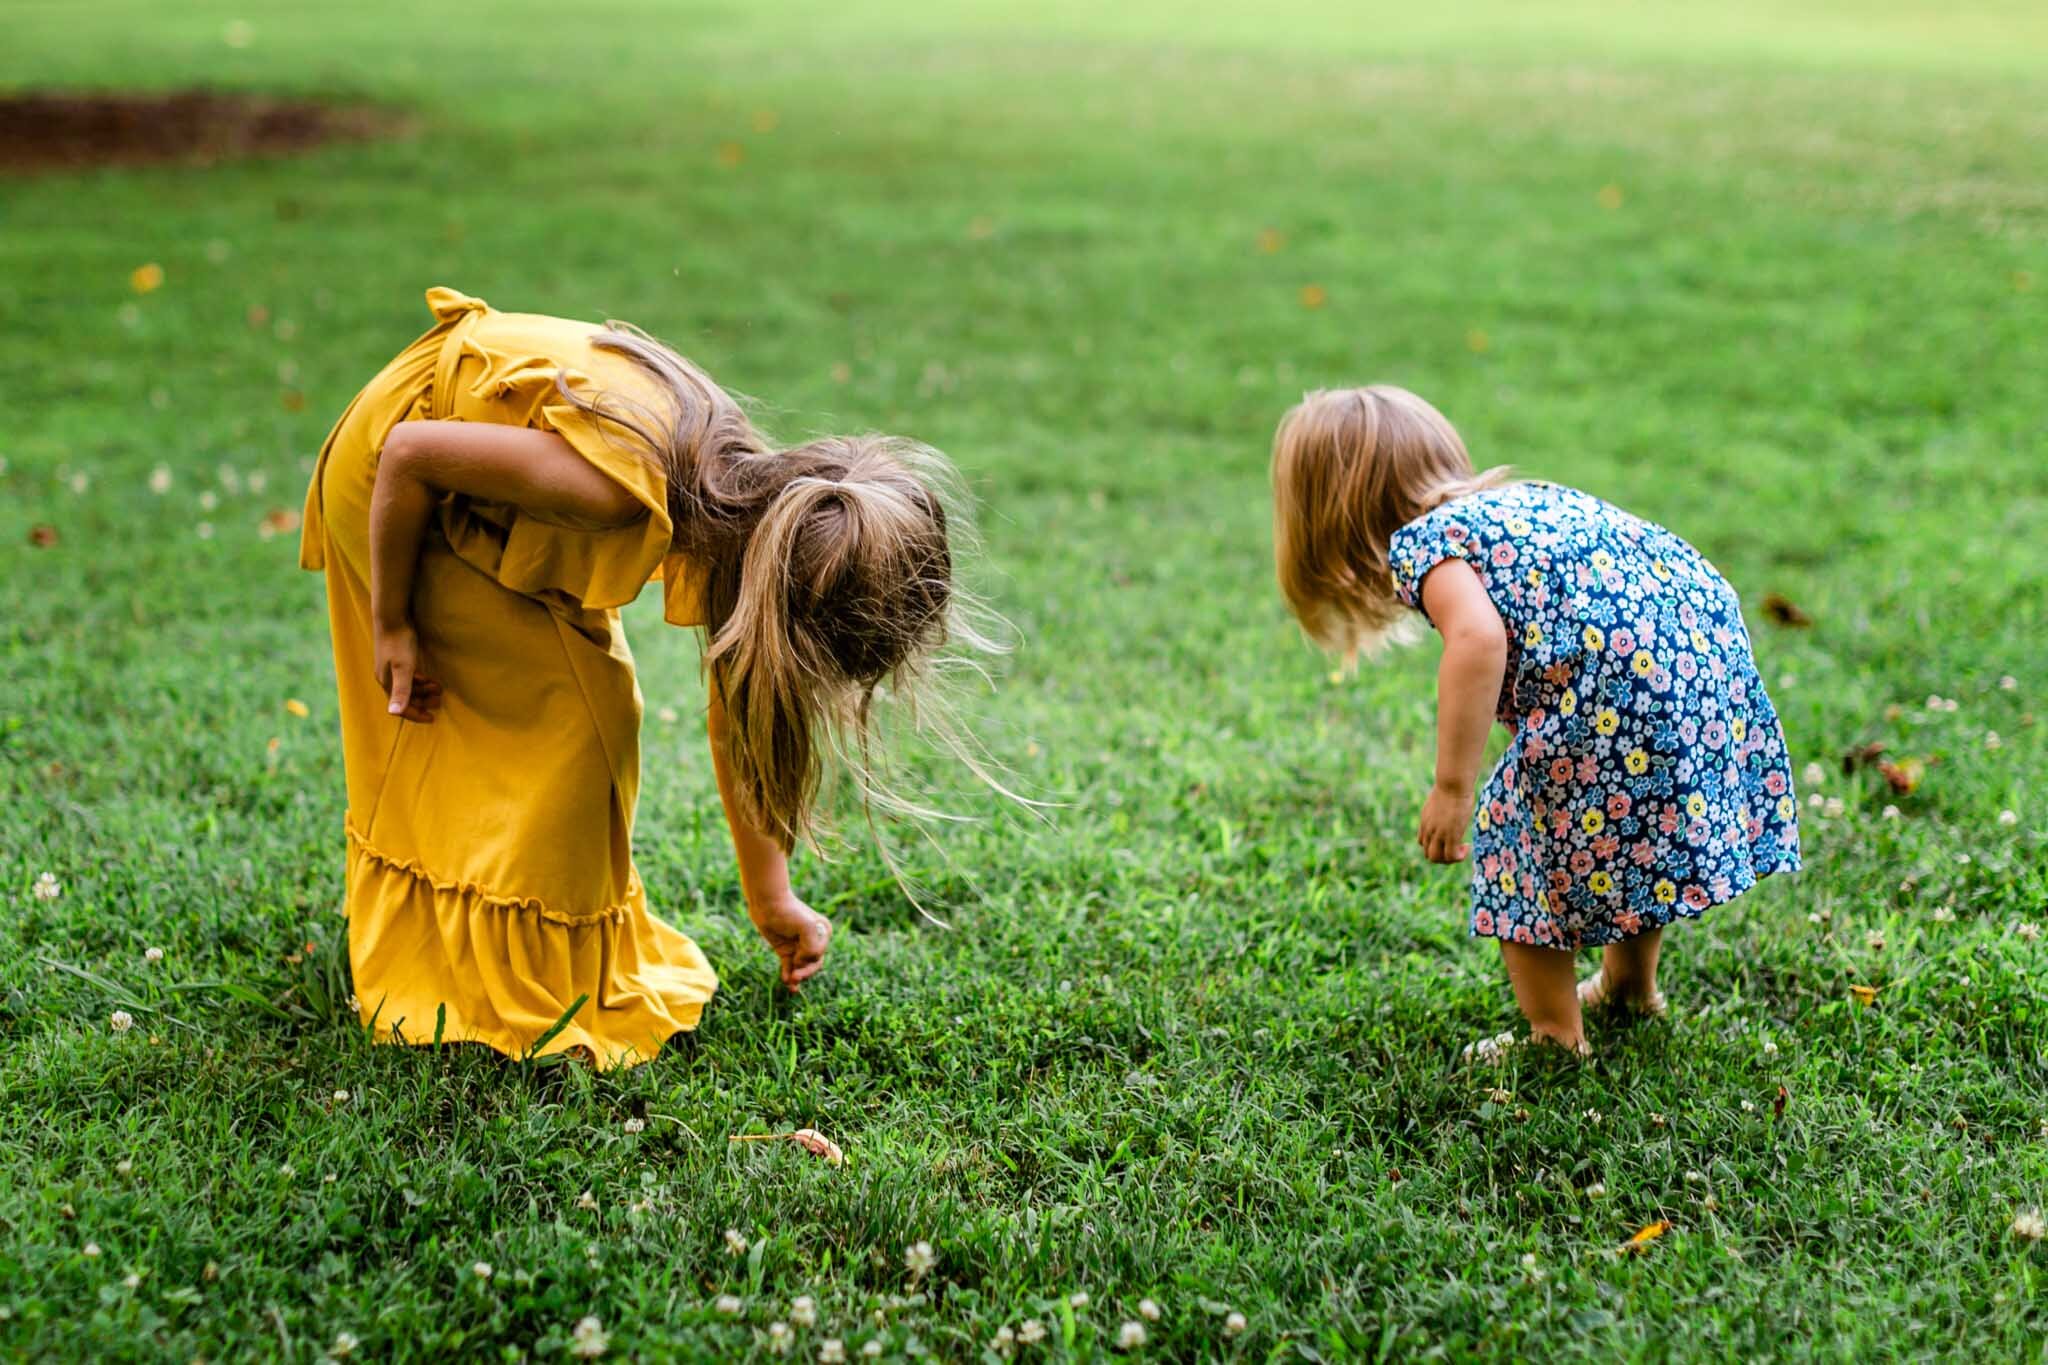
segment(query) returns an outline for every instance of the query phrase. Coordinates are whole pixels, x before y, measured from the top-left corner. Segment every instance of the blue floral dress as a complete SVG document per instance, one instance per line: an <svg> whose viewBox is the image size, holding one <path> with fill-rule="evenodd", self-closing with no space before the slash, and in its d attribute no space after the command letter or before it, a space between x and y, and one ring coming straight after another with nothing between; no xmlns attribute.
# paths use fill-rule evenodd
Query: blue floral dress
<svg viewBox="0 0 2048 1365"><path fill-rule="evenodd" d="M1579 490L1524 481L1458 499L1401 527L1390 540L1390 564L1400 600L1420 611L1422 579L1444 559L1462 559L1476 572L1509 633L1509 656L1497 714L1513 737L1478 800L1473 840L1473 934L1566 949L1613 943L1732 899L1769 874L1799 868L1798 810L1782 728L1757 672L1735 592L1703 556L1672 533Z"/></svg>

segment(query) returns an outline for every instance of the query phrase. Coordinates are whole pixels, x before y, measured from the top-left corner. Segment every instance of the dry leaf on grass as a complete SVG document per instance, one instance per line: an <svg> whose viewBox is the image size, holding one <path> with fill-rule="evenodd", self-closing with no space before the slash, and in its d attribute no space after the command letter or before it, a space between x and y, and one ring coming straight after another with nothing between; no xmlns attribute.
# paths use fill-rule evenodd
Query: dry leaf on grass
<svg viewBox="0 0 2048 1365"><path fill-rule="evenodd" d="M1668 1221L1660 1219L1648 1224L1632 1235L1620 1249L1624 1253L1642 1254L1650 1244L1664 1236L1672 1227Z"/></svg>
<svg viewBox="0 0 2048 1365"><path fill-rule="evenodd" d="M1877 762L1886 751L1887 746L1880 740L1865 743L1845 752L1842 758L1842 768L1845 776L1852 775L1860 767L1867 766Z"/></svg>
<svg viewBox="0 0 2048 1365"><path fill-rule="evenodd" d="M834 1166L841 1166L844 1162L844 1151L834 1142L812 1128L804 1128L787 1133L730 1135L729 1141L735 1143L789 1141L801 1146L812 1154L825 1159Z"/></svg>
<svg viewBox="0 0 2048 1365"><path fill-rule="evenodd" d="M1766 595L1762 602L1762 609L1767 619L1780 626L1794 628L1805 628L1814 625L1813 617L1782 594L1773 592Z"/></svg>
<svg viewBox="0 0 2048 1365"><path fill-rule="evenodd" d="M37 548L48 548L58 543L60 537L57 528L48 524L37 524L31 528L28 538L29 544Z"/></svg>
<svg viewBox="0 0 2048 1365"><path fill-rule="evenodd" d="M1915 791L1925 777L1926 763L1922 759L1910 757L1895 763L1889 760L1880 759L1877 763L1878 770L1892 790L1899 795L1908 795Z"/></svg>
<svg viewBox="0 0 2048 1365"><path fill-rule="evenodd" d="M1852 984L1849 988L1851 994L1859 1006L1867 1009L1874 1004L1880 989L1870 985Z"/></svg>

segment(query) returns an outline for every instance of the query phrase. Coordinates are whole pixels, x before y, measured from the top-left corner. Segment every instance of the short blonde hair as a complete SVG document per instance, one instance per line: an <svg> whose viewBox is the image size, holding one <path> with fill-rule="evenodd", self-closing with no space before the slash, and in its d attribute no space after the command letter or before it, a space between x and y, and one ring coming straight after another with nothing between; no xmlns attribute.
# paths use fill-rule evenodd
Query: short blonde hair
<svg viewBox="0 0 2048 1365"><path fill-rule="evenodd" d="M1413 628L1396 596L1387 550L1396 529L1451 500L1507 482L1512 475L1504 465L1477 474L1459 433L1437 409L1411 391L1384 384L1348 389L1311 391L1283 417L1275 434L1272 459L1275 559L1279 585L1294 615L1313 641L1349 660L1410 636Z"/></svg>

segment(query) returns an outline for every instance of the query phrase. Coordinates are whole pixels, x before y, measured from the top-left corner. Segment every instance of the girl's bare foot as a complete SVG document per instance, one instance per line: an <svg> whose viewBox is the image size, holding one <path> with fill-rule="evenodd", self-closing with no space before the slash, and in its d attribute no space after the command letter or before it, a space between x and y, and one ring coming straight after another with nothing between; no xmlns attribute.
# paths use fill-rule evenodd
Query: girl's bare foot
<svg viewBox="0 0 2048 1365"><path fill-rule="evenodd" d="M1645 1016L1660 1017L1667 1013L1667 1002L1662 992L1652 985L1647 991L1636 988L1613 988L1607 984L1604 966L1576 987L1582 1010L1623 1009Z"/></svg>
<svg viewBox="0 0 2048 1365"><path fill-rule="evenodd" d="M759 906L749 905L750 917L758 932L780 961L782 983L793 992L799 990L803 982L822 968L832 933L831 923L794 896L790 895Z"/></svg>

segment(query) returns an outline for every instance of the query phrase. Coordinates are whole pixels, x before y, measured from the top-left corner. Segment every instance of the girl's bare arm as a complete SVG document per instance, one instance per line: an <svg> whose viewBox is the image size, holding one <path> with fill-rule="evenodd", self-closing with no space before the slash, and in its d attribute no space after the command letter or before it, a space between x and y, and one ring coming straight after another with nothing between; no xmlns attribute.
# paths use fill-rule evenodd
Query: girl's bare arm
<svg viewBox="0 0 2048 1365"><path fill-rule="evenodd" d="M1443 638L1444 648L1439 670L1438 741L1435 782L1422 815L1417 841L1432 862L1457 862L1471 852L1466 836L1480 766L1505 671L1507 652L1506 630L1476 573L1463 562L1448 560L1434 568L1422 582L1423 607Z"/></svg>
<svg viewBox="0 0 2048 1365"><path fill-rule="evenodd" d="M792 890L786 853L774 838L752 827L736 798L725 750L728 736L726 711L714 687L710 697L707 726L715 775L739 866L743 896L756 929L780 959L782 981L792 992L821 968L831 931L829 923L803 903Z"/></svg>

